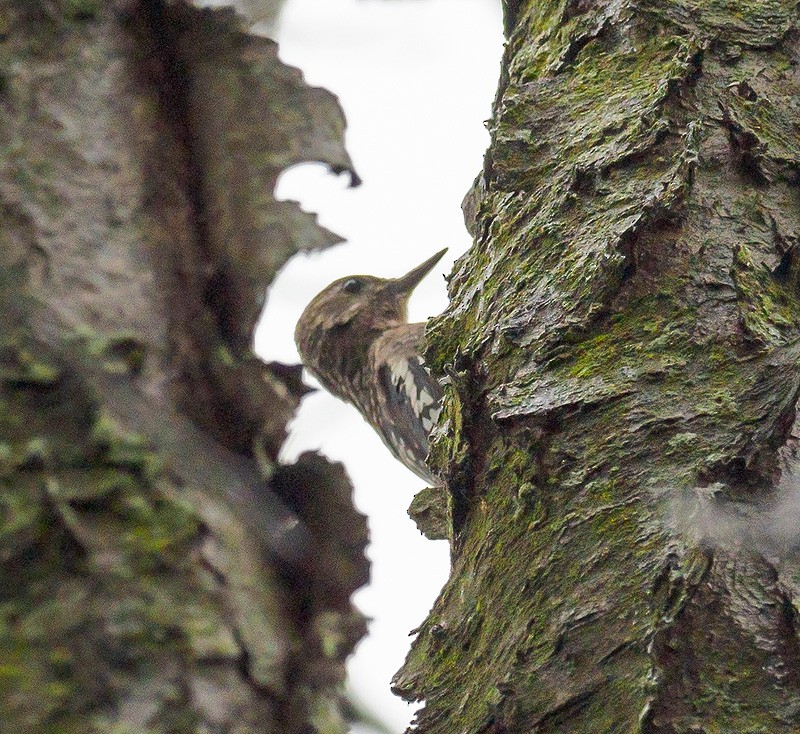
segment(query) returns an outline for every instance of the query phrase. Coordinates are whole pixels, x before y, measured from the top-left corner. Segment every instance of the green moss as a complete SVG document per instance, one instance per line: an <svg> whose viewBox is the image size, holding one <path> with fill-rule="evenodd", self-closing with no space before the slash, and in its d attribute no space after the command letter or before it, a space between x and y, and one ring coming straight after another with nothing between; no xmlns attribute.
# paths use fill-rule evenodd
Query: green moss
<svg viewBox="0 0 800 734"><path fill-rule="evenodd" d="M408 514L415 523L420 532L428 538L432 540L448 539L450 534L451 521L448 504L449 494L444 487L425 488L415 495L408 509Z"/></svg>
<svg viewBox="0 0 800 734"><path fill-rule="evenodd" d="M125 467L142 468L151 463L153 453L150 449L146 440L143 436L125 430L112 415L105 413L99 413L92 428L90 439L106 463Z"/></svg>
<svg viewBox="0 0 800 734"><path fill-rule="evenodd" d="M115 503L115 508L127 530L122 538L132 561L139 565L161 564L167 556L173 561L179 559L186 546L197 534L199 527L199 520L193 508L178 501L160 497L150 498L142 494L130 494L119 498Z"/></svg>
<svg viewBox="0 0 800 734"><path fill-rule="evenodd" d="M226 367L231 367L236 366L237 362L227 345L223 344L218 344L215 351L215 357L219 360L220 364Z"/></svg>
<svg viewBox="0 0 800 734"><path fill-rule="evenodd" d="M459 626L438 631L428 625L423 633L424 646L417 645L414 652L425 657L412 659L406 669L424 661L428 684L440 704L458 706L458 724L470 730L480 730L497 711L502 711L508 694L501 681L482 675L479 683L464 666L464 659L481 662L481 671L504 670L502 662L509 654L516 660L515 689L519 695L523 669L532 671L551 663L565 643L578 671L582 657L603 654L593 649L593 635L606 639L593 625L608 626L607 640L613 639L622 630L634 636L629 618L620 628L614 619L602 616L581 626L564 625L569 638L559 641L559 630L552 620L562 606L578 616L584 603L587 562L596 563L594 548L625 547L631 534L641 535L637 508L624 502L628 490L618 483L597 481L587 489L587 498L562 492L557 499L562 511L542 520L533 531L526 512L519 509L519 496L534 495L533 484L517 474L522 466L530 467L533 447L518 442L515 450L502 449L500 441L489 449L495 451L494 475L487 494L471 514L470 543L462 549L458 573L445 592L444 604L455 603L459 611ZM623 572L619 568L615 591L622 587L627 598L635 600L657 539L643 538L641 550ZM531 675L532 686L521 685L526 694L513 696L520 715L544 705L557 692L542 685L541 679ZM640 655L638 680L629 676L614 683L624 709L637 707L641 681L645 680L649 669L646 659ZM594 531L581 542L573 530L583 524L577 519L601 498L609 503L604 512L590 514L588 521ZM637 628L654 629L658 619L641 608L634 624ZM514 616L494 614L498 609L514 609ZM538 494L547 497L549 490L540 486ZM456 701L447 692L458 690ZM518 619L522 628L513 626Z"/></svg>
<svg viewBox="0 0 800 734"><path fill-rule="evenodd" d="M401 673L401 690L427 700L426 723L432 731L475 731L536 724L544 731L630 731L652 725L638 717L673 684L658 666L660 633L676 626L665 655L690 658L694 646L704 649L702 665L714 669L696 688L705 688L676 730L762 731L765 706L753 715L735 701L759 701L755 682L736 678L736 648L710 650L700 608L686 608L709 572L709 557L673 527L673 500L717 464L753 455L796 399L793 368L800 317L797 265L785 261L772 273L791 230L775 212L794 213L791 189L800 142L779 109L793 110L793 90L787 82L778 98L769 80L786 69L785 34L796 18L788 0L743 4L728 0L681 0L640 5L618 22L590 3L575 14L567 3L523 3L506 52L509 63L492 125L491 174L476 193L476 244L451 277L449 310L428 325L428 363L451 380L443 420L446 430L433 447L438 466L452 470L455 457L470 460L468 512L456 538L453 574ZM755 136L747 152L766 173L763 184L748 182L740 201L728 199L738 173L721 160L720 106L732 118L732 128ZM757 80L773 101L753 100L730 83L736 75ZM695 615L698 639L679 639L685 617ZM569 694L583 695L589 675L598 693L559 707ZM746 44L721 62L718 42ZM731 242L744 232L752 239L732 258ZM743 662L759 678L764 658ZM511 686L492 678L493 670L511 674ZM765 52L752 55L746 43L761 44ZM696 685L684 676L674 687Z"/></svg>
<svg viewBox="0 0 800 734"><path fill-rule="evenodd" d="M700 438L697 433L691 432L684 432L672 436L667 443L668 451L673 453L682 454L686 451L692 449L697 443Z"/></svg>
<svg viewBox="0 0 800 734"><path fill-rule="evenodd" d="M85 325L76 329L76 347L87 354L90 358L100 363L105 371L115 374L139 374L144 367L146 356L146 345L138 333L131 330L124 330L108 333L99 333Z"/></svg>
<svg viewBox="0 0 800 734"><path fill-rule="evenodd" d="M674 0L667 4L649 1L643 5L647 12L663 16L685 32L695 33L705 40L756 48L771 48L779 43L792 19L794 6L790 0L759 0L755 2L743 3L733 0Z"/></svg>
<svg viewBox="0 0 800 734"><path fill-rule="evenodd" d="M55 472L49 477L48 486L48 492L55 500L72 502L79 501L98 500L115 493L135 492L138 488L137 482L133 475L115 468L102 466L91 466L93 467L63 469Z"/></svg>
<svg viewBox="0 0 800 734"><path fill-rule="evenodd" d="M38 385L43 386L54 385L58 380L61 373L59 369L53 365L36 359L26 351L19 351L17 355L16 365L0 365L0 379L14 386Z"/></svg>
<svg viewBox="0 0 800 734"><path fill-rule="evenodd" d="M740 244L736 250L734 275L739 297L739 308L743 325L750 335L765 344L780 342L786 339L793 339L796 327L800 324L800 303L796 289L780 283L766 267L758 267L754 264L751 252L746 244Z"/></svg>
<svg viewBox="0 0 800 734"><path fill-rule="evenodd" d="M681 312L672 298L662 295L646 296L632 304L623 312L615 314L599 333L582 341L570 352L563 356L565 374L571 377L585 378L599 375L611 379L620 370L626 368L649 371L662 371L683 367L692 350L692 345L687 332L690 312Z"/></svg>
<svg viewBox="0 0 800 734"><path fill-rule="evenodd" d="M87 21L95 19L102 7L101 0L61 0L63 13L66 18L70 20L81 21Z"/></svg>
<svg viewBox="0 0 800 734"><path fill-rule="evenodd" d="M86 715L77 729L64 704L82 705L83 697L94 695L85 685L84 669L89 665L109 672L109 662L95 659L94 644L125 650L127 675L139 664L166 654L179 661L189 650L184 634L176 634L184 621L197 621L192 630L198 647L217 652L238 646L235 640L215 637L186 611L192 581L184 570L200 529L195 508L170 495L159 470L161 462L141 437L129 434L108 415L97 414L74 384L30 369L43 361L15 345L12 362L37 379L0 385L0 424L3 428L0 467L0 559L0 708L31 732L88 732ZM172 605L161 604L159 618L153 618L155 589L169 596ZM76 665L73 644L81 644L80 666ZM136 674L146 681L143 669ZM76 573L82 581L72 583Z"/></svg>
<svg viewBox="0 0 800 734"><path fill-rule="evenodd" d="M14 450L10 443L0 442L0 475L13 464L14 458Z"/></svg>

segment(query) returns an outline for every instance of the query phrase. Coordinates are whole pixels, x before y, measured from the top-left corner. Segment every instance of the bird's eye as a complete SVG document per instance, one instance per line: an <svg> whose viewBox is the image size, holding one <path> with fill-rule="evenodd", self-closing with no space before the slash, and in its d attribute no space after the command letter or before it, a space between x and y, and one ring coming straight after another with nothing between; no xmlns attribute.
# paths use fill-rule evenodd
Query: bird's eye
<svg viewBox="0 0 800 734"><path fill-rule="evenodd" d="M342 286L343 290L351 294L357 294L362 291L364 285L364 281L357 278L350 278L345 281Z"/></svg>

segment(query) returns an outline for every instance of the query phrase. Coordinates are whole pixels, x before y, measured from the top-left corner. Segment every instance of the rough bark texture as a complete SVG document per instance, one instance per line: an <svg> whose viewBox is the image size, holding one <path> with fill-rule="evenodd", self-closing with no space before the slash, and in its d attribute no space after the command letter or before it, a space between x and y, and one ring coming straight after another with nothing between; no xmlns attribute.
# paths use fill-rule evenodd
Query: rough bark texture
<svg viewBox="0 0 800 734"><path fill-rule="evenodd" d="M232 11L203 11L167 1L9 0L0 4L0 213L0 731L32 733L341 732L340 695L344 659L363 632L363 619L350 607L349 595L367 579L365 521L352 507L349 484L341 467L309 454L289 468L276 463L285 428L302 394L298 368L263 364L250 352L250 339L267 287L282 264L297 250L323 248L338 241L292 202L276 202L271 194L281 169L312 159L355 175L342 145L343 117L332 94L305 86L298 72L279 63L275 43L243 34Z"/></svg>
<svg viewBox="0 0 800 734"><path fill-rule="evenodd" d="M464 204L475 245L460 261L450 282L451 305L429 328L429 362L450 381L434 460L447 475L452 494L453 572L394 683L403 697L426 702L419 716L419 733L614 732L795 732L800 730L800 648L798 644L798 494L792 430L800 380L800 263L797 250L800 227L800 37L796 2L509 0L506 5L507 44L484 170Z"/></svg>

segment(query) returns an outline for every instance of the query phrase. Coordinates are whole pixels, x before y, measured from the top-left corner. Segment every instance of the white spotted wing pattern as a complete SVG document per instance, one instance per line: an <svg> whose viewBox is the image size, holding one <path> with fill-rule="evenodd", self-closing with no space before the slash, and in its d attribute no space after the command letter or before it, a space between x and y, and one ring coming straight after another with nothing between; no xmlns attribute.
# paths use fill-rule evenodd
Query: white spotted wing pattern
<svg viewBox="0 0 800 734"><path fill-rule="evenodd" d="M424 335L424 324L419 324L420 330L396 330L394 334L390 332L375 345L372 366L375 371L377 392L375 398L381 405L384 422L379 431L384 441L397 458L420 477L434 484L439 483L425 463L429 445L429 436L438 419L441 410L442 388L428 371L419 352L420 344Z"/></svg>

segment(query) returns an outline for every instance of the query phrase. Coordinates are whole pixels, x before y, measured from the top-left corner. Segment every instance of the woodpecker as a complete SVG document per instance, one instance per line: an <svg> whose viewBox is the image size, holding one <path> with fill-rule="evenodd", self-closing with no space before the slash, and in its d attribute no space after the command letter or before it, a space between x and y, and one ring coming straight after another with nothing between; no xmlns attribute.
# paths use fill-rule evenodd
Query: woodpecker
<svg viewBox="0 0 800 734"><path fill-rule="evenodd" d="M446 248L396 280L364 275L353 275L335 281L318 294L303 311L295 330L295 340L303 363L328 391L356 407L371 426L375 429L394 456L421 478L434 485L441 483L426 465L430 435L441 410L442 388L425 367L421 351L424 338L425 323L407 323L407 304L410 294L443 256Z"/></svg>

